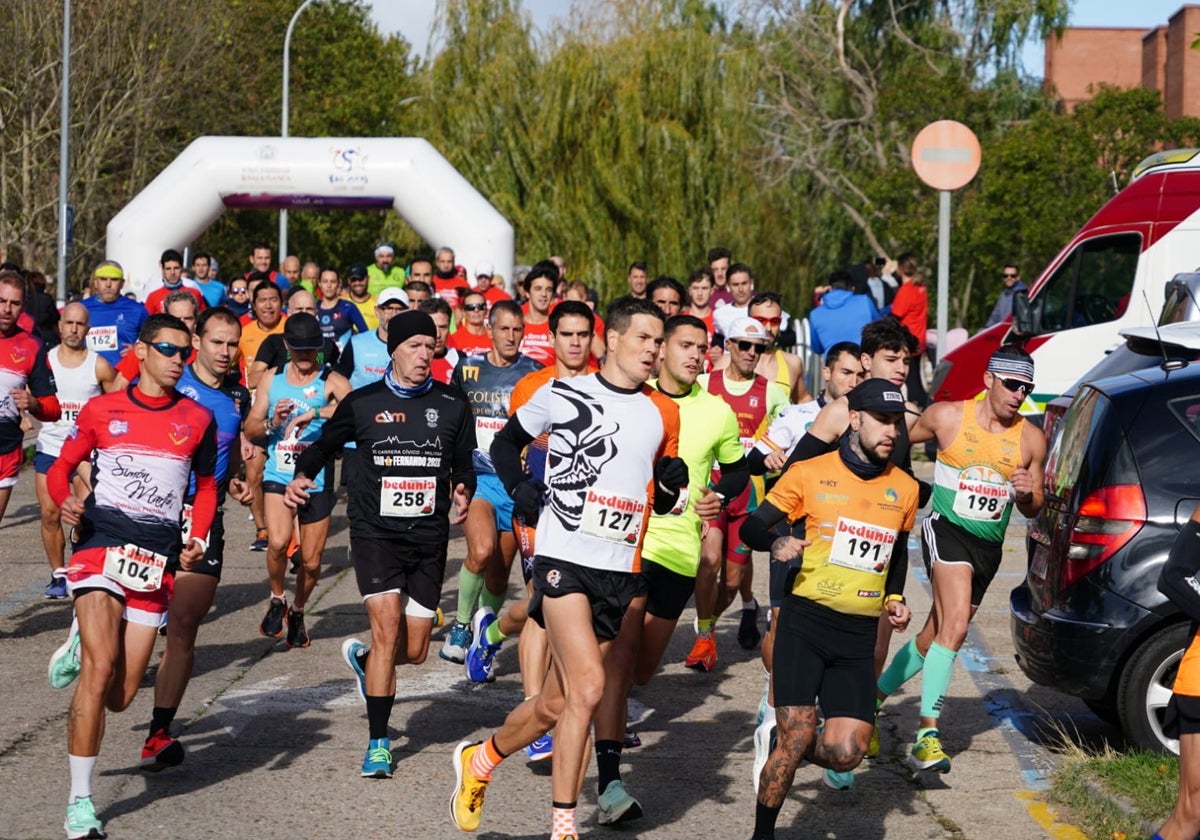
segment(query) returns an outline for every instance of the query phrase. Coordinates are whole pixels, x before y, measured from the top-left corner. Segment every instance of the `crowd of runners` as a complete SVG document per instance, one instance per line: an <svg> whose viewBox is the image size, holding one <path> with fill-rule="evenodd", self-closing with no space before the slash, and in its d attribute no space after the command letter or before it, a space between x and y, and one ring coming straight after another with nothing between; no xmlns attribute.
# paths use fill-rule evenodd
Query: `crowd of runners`
<svg viewBox="0 0 1200 840"><path fill-rule="evenodd" d="M448 248L399 268L388 245L344 273L287 257L273 273L269 248L257 246L247 275L218 282L201 254L185 279L181 254L163 252L163 285L141 302L123 295L124 269L111 261L95 267L85 297L62 308L50 349L21 322L27 287L21 272L0 270L0 361L6 380L0 411L0 516L18 476L27 417L40 421L34 464L50 578L46 596L73 598L76 619L48 668L53 687L73 686L67 733L70 779L65 825L67 838L104 838L91 787L107 714L129 707L165 627L141 766L151 772L184 763L187 751L171 729L190 677L199 628L215 599L226 552L223 519L230 499L250 509L267 578L258 632L295 648L337 643L367 711L362 777L387 780L394 773L388 720L406 682L399 666L423 664L440 624L452 526L461 526L467 548L438 656L475 683L492 681L502 646L516 643L525 698L490 737L454 748L449 817L464 832L481 827L488 785L506 757L552 758L550 837L577 837L575 812L593 753L601 825L642 819L643 806L622 780L630 689L654 678L687 604L697 612L686 667L711 672L720 658L713 624L738 609L738 645L762 653L763 689L755 734L753 838L768 839L801 761L824 767L828 787L848 790L859 762L878 751L876 715L888 696L920 674L920 717L908 758L917 771L950 772L938 729L956 655L996 570L1011 511L1033 517L1042 503L1044 437L1019 411L1035 380L1032 360L1016 346L995 351L974 402L919 406L904 392L920 343L900 319L885 314L825 351L819 394L808 393L801 357L789 352L797 326L780 298L719 247L684 283L630 266L627 292L598 314L590 288L565 276L561 258L538 262L520 277L512 299L487 263L466 274ZM354 572L370 626L370 638L313 639L304 623L334 510L344 497ZM887 661L892 634L907 627L908 537L927 503L920 536L934 603L919 632ZM913 478L910 449L929 441L938 450L932 486ZM762 609L753 596L753 552L767 552L770 604ZM519 557L523 584L511 598L510 568Z"/></svg>

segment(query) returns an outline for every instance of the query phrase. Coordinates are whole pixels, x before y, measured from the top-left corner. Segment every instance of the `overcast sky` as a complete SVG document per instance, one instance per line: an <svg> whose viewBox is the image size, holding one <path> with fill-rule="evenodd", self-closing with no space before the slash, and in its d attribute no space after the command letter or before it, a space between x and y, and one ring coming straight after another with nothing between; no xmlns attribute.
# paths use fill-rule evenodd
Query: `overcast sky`
<svg viewBox="0 0 1200 840"><path fill-rule="evenodd" d="M1166 23L1172 14L1184 5L1185 0L1140 0L1134 4L1127 0L1073 0L1070 25L1079 26L1152 27ZM399 33L413 45L418 55L424 55L438 0L372 0L373 17L383 33ZM523 0L523 8L530 13L536 26L543 28L557 16L564 15L569 9L569 0ZM1043 71L1044 49L1041 41L1027 45L1023 55L1023 60L1027 74L1040 77Z"/></svg>

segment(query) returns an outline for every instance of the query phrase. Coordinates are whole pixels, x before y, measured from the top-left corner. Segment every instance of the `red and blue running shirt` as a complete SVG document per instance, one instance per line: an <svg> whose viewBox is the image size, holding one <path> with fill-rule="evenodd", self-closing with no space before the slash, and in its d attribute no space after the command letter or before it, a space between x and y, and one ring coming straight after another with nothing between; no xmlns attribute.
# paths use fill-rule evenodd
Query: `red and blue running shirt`
<svg viewBox="0 0 1200 840"><path fill-rule="evenodd" d="M59 418L61 413L56 394L56 385L44 345L30 333L18 328L12 334L0 337L0 454L9 453L21 446L24 437L20 427L21 413L11 395L11 391L20 391L27 387L36 401L36 406L30 410L40 421L53 422Z"/></svg>
<svg viewBox="0 0 1200 840"><path fill-rule="evenodd" d="M83 407L47 477L49 493L60 508L70 493L69 477L79 463L90 456L93 467L93 489L85 501L80 524L76 528L75 550L132 544L175 560L182 546L181 518L190 472L195 474L196 488L190 535L206 540L217 509L215 472L217 457L216 427L210 410L176 392L157 398L148 396L133 386L92 399Z"/></svg>

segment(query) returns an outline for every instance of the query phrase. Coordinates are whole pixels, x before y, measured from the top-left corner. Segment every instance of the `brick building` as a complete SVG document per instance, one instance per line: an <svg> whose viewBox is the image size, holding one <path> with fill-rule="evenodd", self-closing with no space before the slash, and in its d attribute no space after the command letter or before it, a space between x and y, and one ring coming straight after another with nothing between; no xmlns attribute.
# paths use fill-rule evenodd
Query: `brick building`
<svg viewBox="0 0 1200 840"><path fill-rule="evenodd" d="M1046 86L1057 98L1062 108L1070 112L1081 102L1090 99L1089 87L1103 83L1122 88L1144 87L1160 91L1168 117L1200 116L1200 52L1190 47L1200 32L1200 5L1183 5L1165 24L1149 29L1138 28L1070 27L1046 40L1044 76Z"/></svg>

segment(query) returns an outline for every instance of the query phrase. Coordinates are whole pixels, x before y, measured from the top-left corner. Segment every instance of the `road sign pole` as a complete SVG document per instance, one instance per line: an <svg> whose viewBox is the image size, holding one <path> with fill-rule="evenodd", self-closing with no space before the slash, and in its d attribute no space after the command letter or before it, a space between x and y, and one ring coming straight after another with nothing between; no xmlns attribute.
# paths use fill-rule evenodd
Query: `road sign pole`
<svg viewBox="0 0 1200 840"><path fill-rule="evenodd" d="M937 359L939 362L946 352L946 342L945 338L948 334L948 320L950 268L951 191L942 189L939 193L937 314L936 324L939 341L937 352Z"/></svg>

